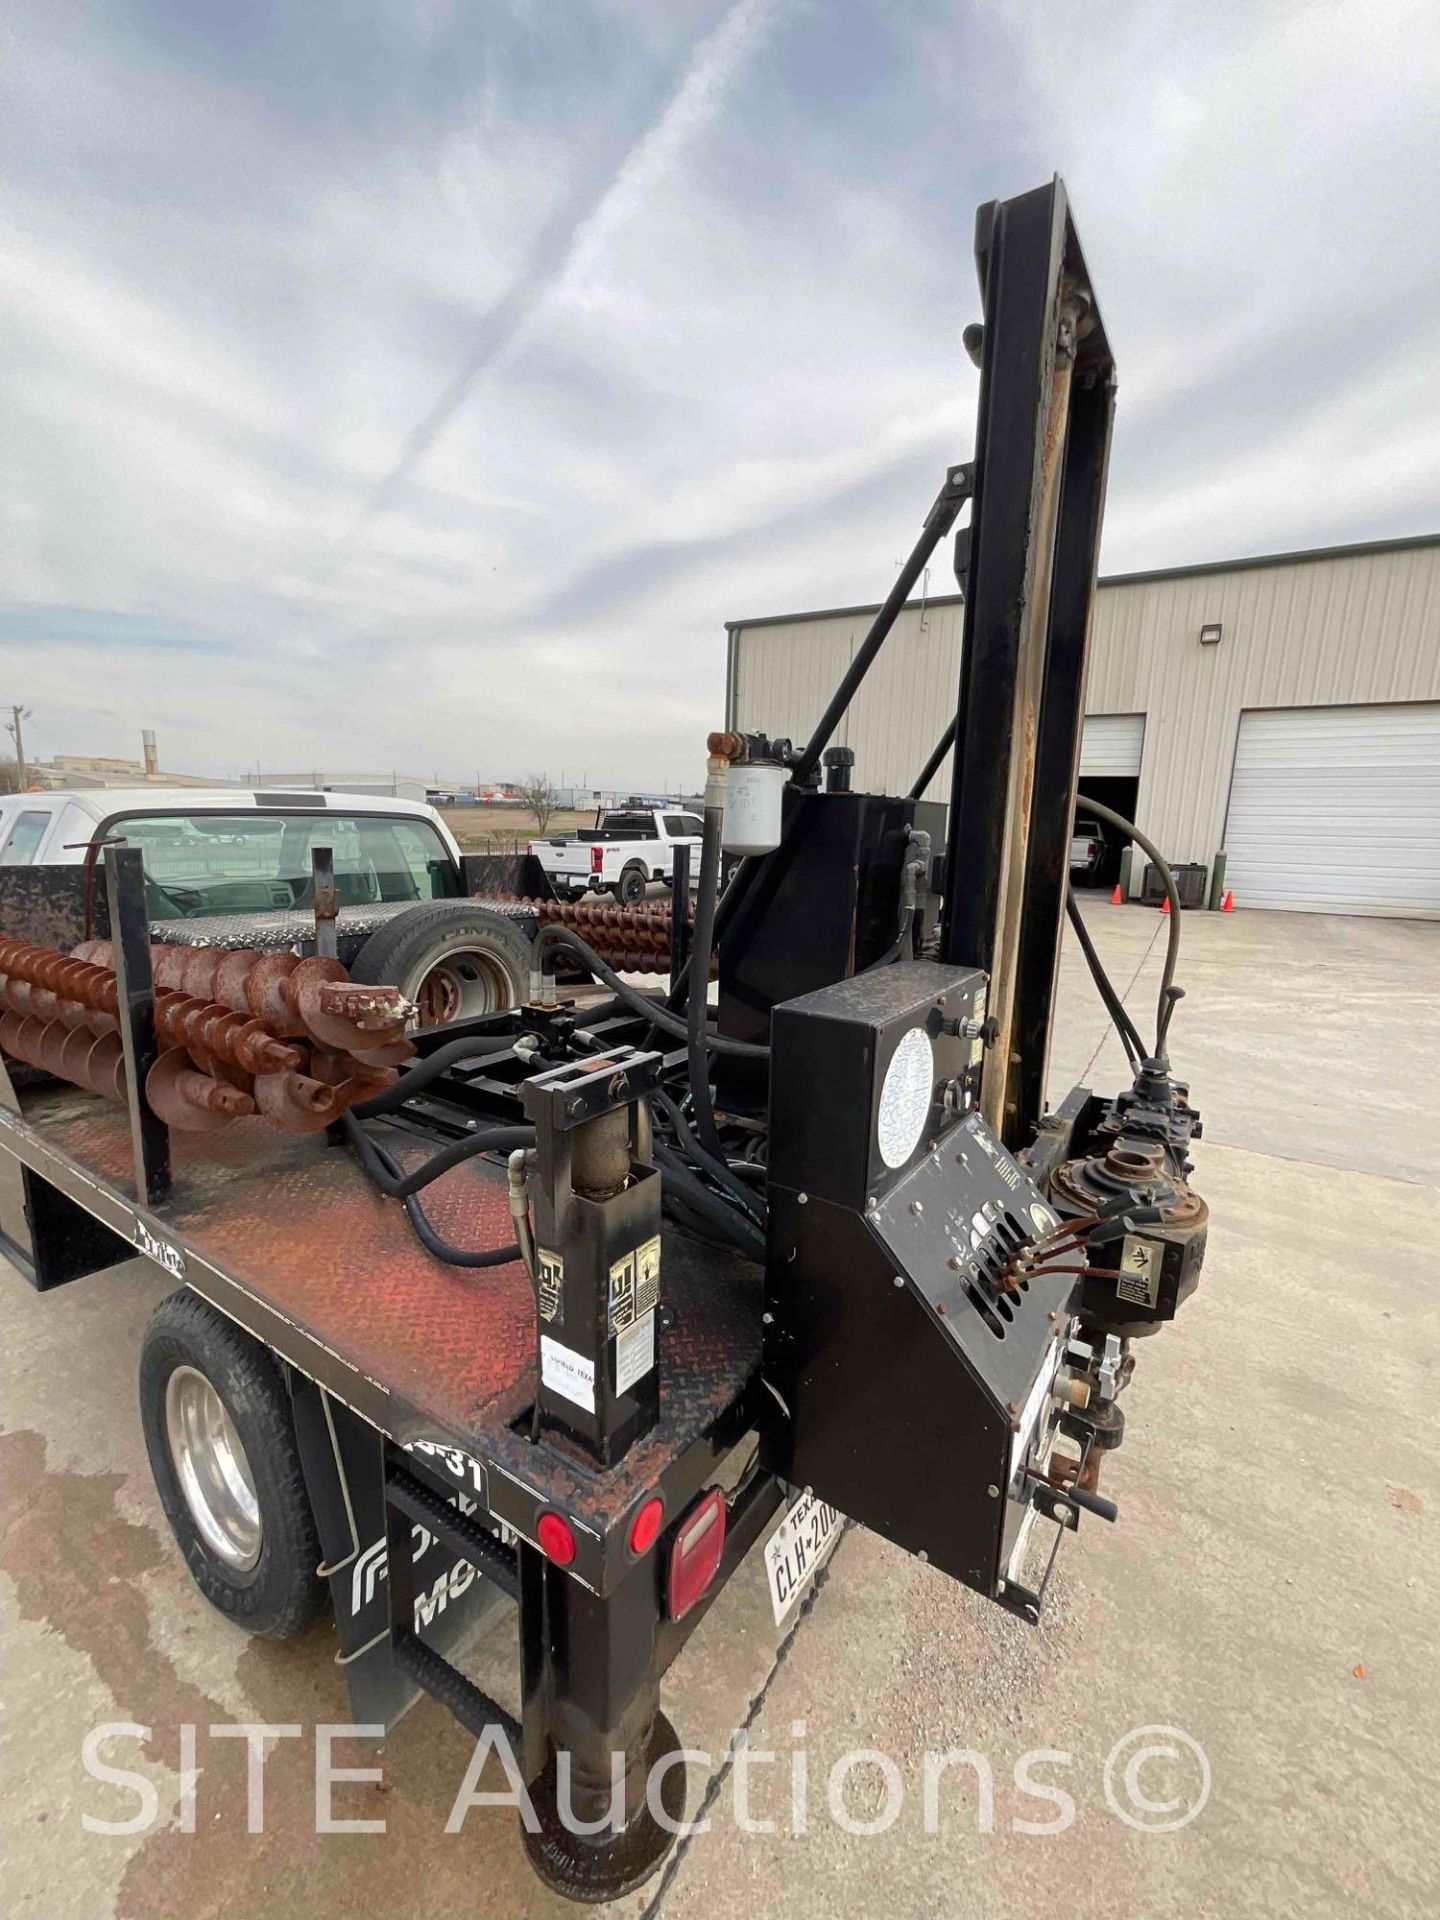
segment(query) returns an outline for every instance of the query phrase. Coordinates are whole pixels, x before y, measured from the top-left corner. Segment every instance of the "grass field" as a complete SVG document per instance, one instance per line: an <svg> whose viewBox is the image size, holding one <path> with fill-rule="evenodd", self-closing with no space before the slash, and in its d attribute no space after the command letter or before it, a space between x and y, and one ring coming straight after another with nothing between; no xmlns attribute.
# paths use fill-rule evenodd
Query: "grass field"
<svg viewBox="0 0 1440 1920"><path fill-rule="evenodd" d="M528 840L540 837L533 815L519 808L477 806L439 809L464 852L509 852L523 849ZM547 825L546 834L554 834L594 825L594 812L556 811Z"/></svg>

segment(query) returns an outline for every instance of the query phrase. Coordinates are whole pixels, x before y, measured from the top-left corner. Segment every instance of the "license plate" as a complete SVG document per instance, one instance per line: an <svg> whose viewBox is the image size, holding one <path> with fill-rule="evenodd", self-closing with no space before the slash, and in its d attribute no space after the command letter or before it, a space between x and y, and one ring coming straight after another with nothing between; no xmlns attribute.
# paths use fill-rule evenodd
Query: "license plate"
<svg viewBox="0 0 1440 1920"><path fill-rule="evenodd" d="M765 1544L765 1564L776 1626L783 1624L840 1538L843 1518L834 1507L810 1494L804 1494L793 1504Z"/></svg>

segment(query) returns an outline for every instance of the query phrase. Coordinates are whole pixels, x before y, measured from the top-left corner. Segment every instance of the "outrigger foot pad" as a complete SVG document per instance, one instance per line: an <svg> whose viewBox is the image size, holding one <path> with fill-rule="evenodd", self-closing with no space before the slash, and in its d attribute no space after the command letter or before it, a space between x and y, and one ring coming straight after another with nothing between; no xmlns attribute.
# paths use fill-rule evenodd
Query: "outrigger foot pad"
<svg viewBox="0 0 1440 1920"><path fill-rule="evenodd" d="M686 1800L686 1765L678 1759L666 1769L656 1792L666 1820L657 1819L647 1799L628 1826L618 1833L607 1829L595 1835L575 1834L562 1821L558 1805L555 1762L553 1756L530 1790L530 1800L540 1825L534 1833L522 1824L524 1846L534 1870L551 1889L575 1902L598 1903L617 1899L641 1885L657 1871L672 1846L684 1817ZM658 1765L681 1747L674 1729L664 1713L657 1713L652 1730L645 1767L647 1783Z"/></svg>

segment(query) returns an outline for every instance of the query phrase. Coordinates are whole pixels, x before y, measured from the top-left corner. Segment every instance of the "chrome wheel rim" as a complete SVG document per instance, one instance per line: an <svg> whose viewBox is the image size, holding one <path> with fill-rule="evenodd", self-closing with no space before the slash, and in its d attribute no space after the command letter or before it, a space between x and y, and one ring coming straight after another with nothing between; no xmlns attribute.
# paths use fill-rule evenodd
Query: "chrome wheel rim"
<svg viewBox="0 0 1440 1920"><path fill-rule="evenodd" d="M248 1571L259 1561L264 1533L253 1478L246 1453L224 1403L208 1378L192 1366L176 1367L166 1385L165 1422L171 1458L194 1525L208 1551L234 1571Z"/></svg>
<svg viewBox="0 0 1440 1920"><path fill-rule="evenodd" d="M511 1004L508 975L491 954L475 948L457 947L436 958L407 992L418 1008L417 1028L424 1030L503 1009Z"/></svg>

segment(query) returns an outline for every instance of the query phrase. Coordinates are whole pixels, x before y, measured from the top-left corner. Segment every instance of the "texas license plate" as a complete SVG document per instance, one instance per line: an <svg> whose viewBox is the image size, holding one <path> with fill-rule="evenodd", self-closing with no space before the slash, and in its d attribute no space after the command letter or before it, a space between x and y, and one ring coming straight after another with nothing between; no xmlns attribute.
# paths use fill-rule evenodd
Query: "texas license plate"
<svg viewBox="0 0 1440 1920"><path fill-rule="evenodd" d="M801 1494L765 1543L765 1562L775 1623L779 1627L793 1610L813 1578L840 1538L843 1518L834 1507L810 1494Z"/></svg>

